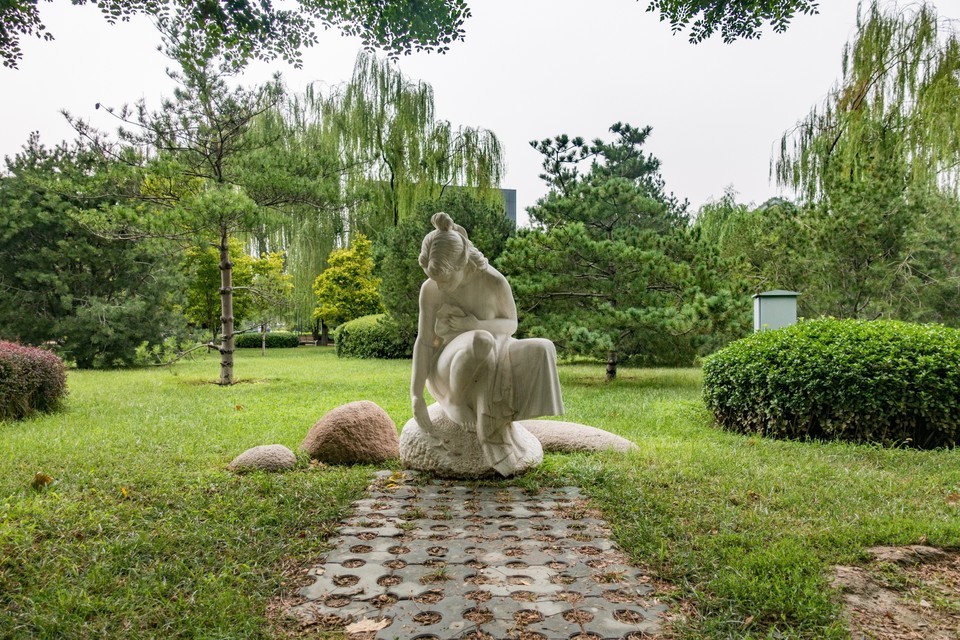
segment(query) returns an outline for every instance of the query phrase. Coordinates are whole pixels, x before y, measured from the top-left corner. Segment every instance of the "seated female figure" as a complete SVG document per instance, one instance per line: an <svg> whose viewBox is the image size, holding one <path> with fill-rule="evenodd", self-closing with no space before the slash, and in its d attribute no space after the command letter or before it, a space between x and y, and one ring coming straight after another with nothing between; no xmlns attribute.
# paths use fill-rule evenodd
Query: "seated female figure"
<svg viewBox="0 0 960 640"><path fill-rule="evenodd" d="M419 329L414 349L411 394L414 417L422 430L430 434L432 424L423 395L425 385L451 420L467 428L475 429L486 461L501 474L509 475L517 468L518 456L511 422L539 416L563 414L563 408L557 372L555 347L548 339L513 339L517 326L516 306L509 283L470 242L466 232L445 213L434 214L432 221L435 228L423 240L419 263L428 277L421 287L419 299Z"/></svg>

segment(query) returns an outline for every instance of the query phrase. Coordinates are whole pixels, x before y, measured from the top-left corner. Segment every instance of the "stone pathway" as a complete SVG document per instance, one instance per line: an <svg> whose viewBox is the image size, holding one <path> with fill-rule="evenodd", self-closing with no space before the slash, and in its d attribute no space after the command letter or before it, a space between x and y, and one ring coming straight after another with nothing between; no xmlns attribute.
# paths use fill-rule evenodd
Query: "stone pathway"
<svg viewBox="0 0 960 640"><path fill-rule="evenodd" d="M347 519L324 562L309 572L316 582L300 590L305 601L288 611L303 623L340 628L364 638L435 640L555 640L635 640L656 635L665 606L655 601L649 578L628 563L609 538L609 526L587 504L578 487L553 489L531 496L518 487L474 487L461 482L432 481L421 486L409 482L415 474L383 471L370 489L368 497L354 504L354 514Z"/></svg>

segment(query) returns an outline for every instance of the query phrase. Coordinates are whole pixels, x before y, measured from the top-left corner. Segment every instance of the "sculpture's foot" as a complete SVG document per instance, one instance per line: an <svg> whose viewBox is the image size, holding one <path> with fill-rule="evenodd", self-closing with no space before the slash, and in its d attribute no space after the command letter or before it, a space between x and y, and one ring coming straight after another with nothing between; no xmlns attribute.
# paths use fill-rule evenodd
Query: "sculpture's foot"
<svg viewBox="0 0 960 640"><path fill-rule="evenodd" d="M404 467L432 473L443 477L474 478L492 475L513 476L540 465L543 460L543 450L540 441L516 421L507 427L511 432L515 455L509 456L509 466L504 466L503 460L497 462L499 471L492 466L485 455L474 426L464 426L447 417L437 403L428 407L433 423L433 431L428 434L422 430L414 419L409 420L404 426L400 436L400 458Z"/></svg>

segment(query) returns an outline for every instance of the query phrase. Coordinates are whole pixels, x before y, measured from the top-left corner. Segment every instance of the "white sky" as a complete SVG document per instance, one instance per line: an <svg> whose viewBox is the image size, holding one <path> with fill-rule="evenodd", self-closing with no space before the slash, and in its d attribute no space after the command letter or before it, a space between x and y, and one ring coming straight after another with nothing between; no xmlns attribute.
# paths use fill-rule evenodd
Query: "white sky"
<svg viewBox="0 0 960 640"><path fill-rule="evenodd" d="M786 34L765 33L761 39L725 45L718 38L693 46L645 10L646 0L468 0L473 16L466 23L466 41L454 44L446 55L417 54L401 59L399 66L409 77L426 81L434 86L438 116L457 125L481 126L495 131L504 146L508 166L503 186L517 189L520 214L547 191L540 179L540 157L527 142L560 134L608 138L607 128L617 120L654 128L646 149L661 159L667 190L689 200L694 211L732 185L742 201L760 203L779 192L768 180L770 156L781 136L821 100L839 76L842 46L854 34L857 0L822 0L820 15L796 17ZM56 38L55 42L25 41L19 70L0 68L0 155L14 155L34 129L48 146L74 135L58 111L65 109L109 130L114 125L93 107L97 102L116 107L144 98L154 105L172 89L164 70L171 63L156 50L160 38L146 18L110 27L93 7L39 2L42 18ZM312 81L333 84L348 80L360 43L331 31L320 34L320 45L306 51L300 71L282 62L252 67L243 80L248 83L260 81L279 69L291 91L299 91ZM960 19L960 0L935 0L942 17Z"/></svg>

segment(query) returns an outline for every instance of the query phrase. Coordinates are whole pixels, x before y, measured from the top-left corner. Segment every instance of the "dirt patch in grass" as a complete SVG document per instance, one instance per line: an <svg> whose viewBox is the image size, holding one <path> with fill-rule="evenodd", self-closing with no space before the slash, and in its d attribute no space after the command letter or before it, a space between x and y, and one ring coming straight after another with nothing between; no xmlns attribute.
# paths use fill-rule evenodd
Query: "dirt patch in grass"
<svg viewBox="0 0 960 640"><path fill-rule="evenodd" d="M877 640L956 640L960 635L960 551L947 551L925 546L914 545L905 547L876 547L868 550L873 560L865 567L834 566L833 586L842 592L845 613L852 636L870 638Z"/></svg>

